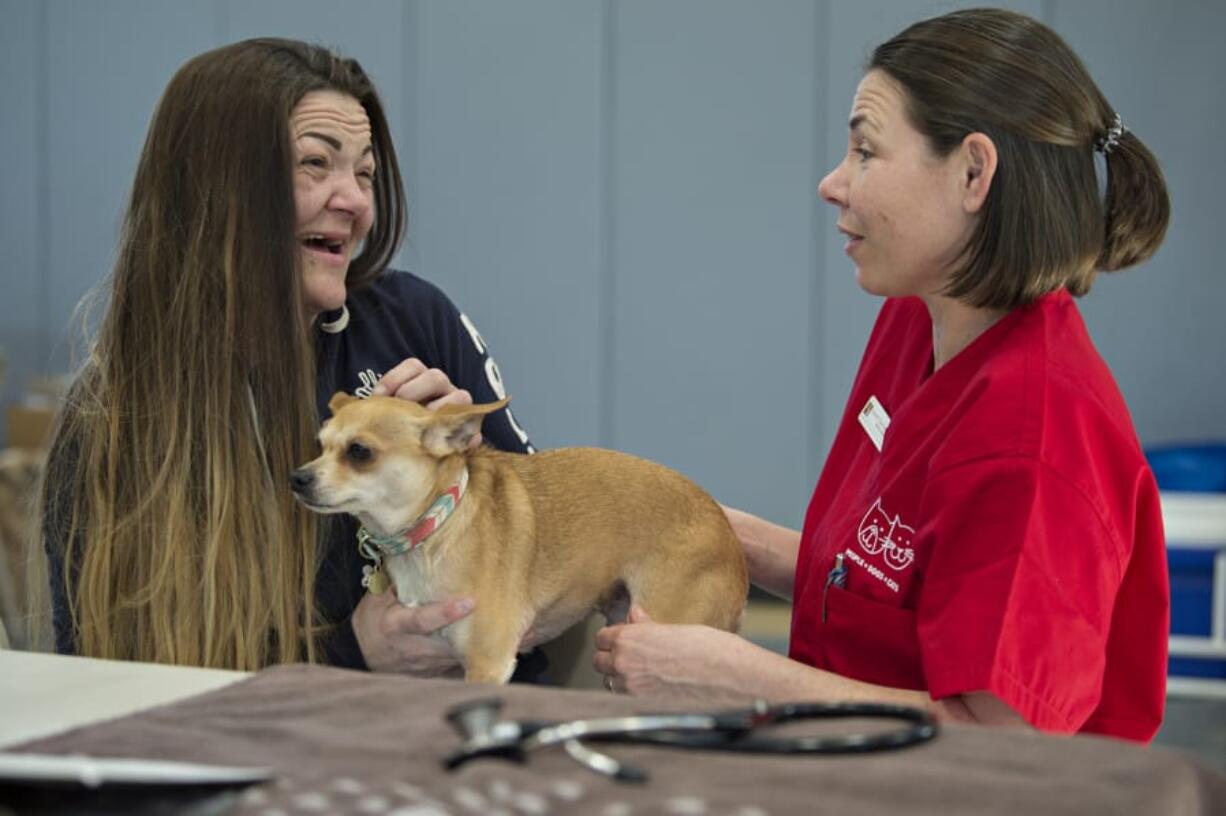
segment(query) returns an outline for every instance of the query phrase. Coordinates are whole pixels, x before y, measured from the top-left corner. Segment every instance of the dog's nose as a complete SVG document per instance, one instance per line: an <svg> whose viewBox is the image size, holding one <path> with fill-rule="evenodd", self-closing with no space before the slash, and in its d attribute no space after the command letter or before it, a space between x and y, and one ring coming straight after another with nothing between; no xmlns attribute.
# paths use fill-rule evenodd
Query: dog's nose
<svg viewBox="0 0 1226 816"><path fill-rule="evenodd" d="M313 472L305 468L300 468L291 472L290 477L291 486L294 491L300 492L310 487L313 483L315 479Z"/></svg>

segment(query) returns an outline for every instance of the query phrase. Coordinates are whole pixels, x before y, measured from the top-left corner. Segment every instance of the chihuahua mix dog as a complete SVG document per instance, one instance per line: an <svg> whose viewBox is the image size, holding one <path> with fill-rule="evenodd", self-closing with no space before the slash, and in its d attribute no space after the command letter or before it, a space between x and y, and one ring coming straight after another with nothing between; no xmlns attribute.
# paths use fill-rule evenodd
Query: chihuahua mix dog
<svg viewBox="0 0 1226 816"><path fill-rule="evenodd" d="M615 451L587 448L565 448L525 455L472 446L485 415L504 407L508 402L427 409L410 401L389 397L357 398L338 392L328 404L333 416L319 431L322 455L293 472L290 480L297 500L316 513L352 513L363 524L358 536L365 553L387 571L401 604L412 605L464 595L476 599L475 612L438 632L460 654L468 681L505 683L513 673L518 650L550 640L597 608L611 621L624 620L631 602L638 603L657 622L705 624L734 632L739 625L748 592L747 568L742 548L717 502L685 477L661 465ZM382 591L380 573L368 574L370 591Z"/></svg>

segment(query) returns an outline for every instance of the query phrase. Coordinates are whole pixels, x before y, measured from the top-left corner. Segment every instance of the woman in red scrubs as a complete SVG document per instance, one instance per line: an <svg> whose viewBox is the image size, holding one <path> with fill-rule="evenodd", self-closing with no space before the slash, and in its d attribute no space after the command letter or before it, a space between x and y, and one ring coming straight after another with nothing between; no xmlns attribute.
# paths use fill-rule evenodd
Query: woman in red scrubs
<svg viewBox="0 0 1226 816"><path fill-rule="evenodd" d="M833 206L861 287L885 299L800 533L730 509L728 515L744 544L755 584L794 601L789 658L711 628L655 625L636 607L628 624L600 630L594 663L613 689L714 700L746 698L891 701L927 707L945 719L1151 739L1161 723L1165 686L1169 596L1158 493L1117 386L1092 344L1073 298L1087 293L1097 271L1114 271L1146 260L1162 242L1170 212L1166 189L1155 159L1105 99L1078 58L1054 32L1028 17L1003 10L969 10L917 23L875 50L853 100L847 155L820 184L820 195Z"/></svg>

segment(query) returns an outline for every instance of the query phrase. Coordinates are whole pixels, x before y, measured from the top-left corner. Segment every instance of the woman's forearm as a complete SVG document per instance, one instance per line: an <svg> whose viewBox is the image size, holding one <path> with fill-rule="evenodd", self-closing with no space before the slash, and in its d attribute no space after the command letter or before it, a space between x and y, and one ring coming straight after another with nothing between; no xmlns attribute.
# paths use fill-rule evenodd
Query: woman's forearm
<svg viewBox="0 0 1226 816"><path fill-rule="evenodd" d="M799 663L743 640L739 654L727 654L727 663L720 671L744 691L753 690L753 695L775 702L798 701L853 702L884 702L910 706L927 710L941 721L1003 726L1026 726L1024 719L994 694L981 691L935 700L925 691L894 688L855 680Z"/></svg>
<svg viewBox="0 0 1226 816"><path fill-rule="evenodd" d="M921 707L943 720L989 724L1023 724L1023 719L992 693L978 690L936 701L925 691L894 688L854 680L789 659L734 634L707 626L655 623L640 606L633 605L627 623L604 627L596 633L593 666L606 677L611 688L637 695L665 696L708 703L742 703L761 698L774 703L800 701L831 702L886 702Z"/></svg>
<svg viewBox="0 0 1226 816"><path fill-rule="evenodd" d="M800 532L773 523L743 511L724 506L725 513L744 549L748 565L750 580L760 588L786 600L791 599L795 574L796 561L801 537Z"/></svg>

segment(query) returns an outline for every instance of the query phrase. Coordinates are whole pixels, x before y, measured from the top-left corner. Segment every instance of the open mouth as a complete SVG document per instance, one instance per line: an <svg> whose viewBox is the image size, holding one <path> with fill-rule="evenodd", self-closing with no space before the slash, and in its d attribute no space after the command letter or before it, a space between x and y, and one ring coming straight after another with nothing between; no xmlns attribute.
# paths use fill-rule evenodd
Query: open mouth
<svg viewBox="0 0 1226 816"><path fill-rule="evenodd" d="M840 226L836 228L847 239L845 247L845 252L849 254L863 242L863 236L852 232Z"/></svg>
<svg viewBox="0 0 1226 816"><path fill-rule="evenodd" d="M311 251L328 256L343 257L346 244L344 239L326 236L322 234L309 234L300 239L303 246Z"/></svg>

